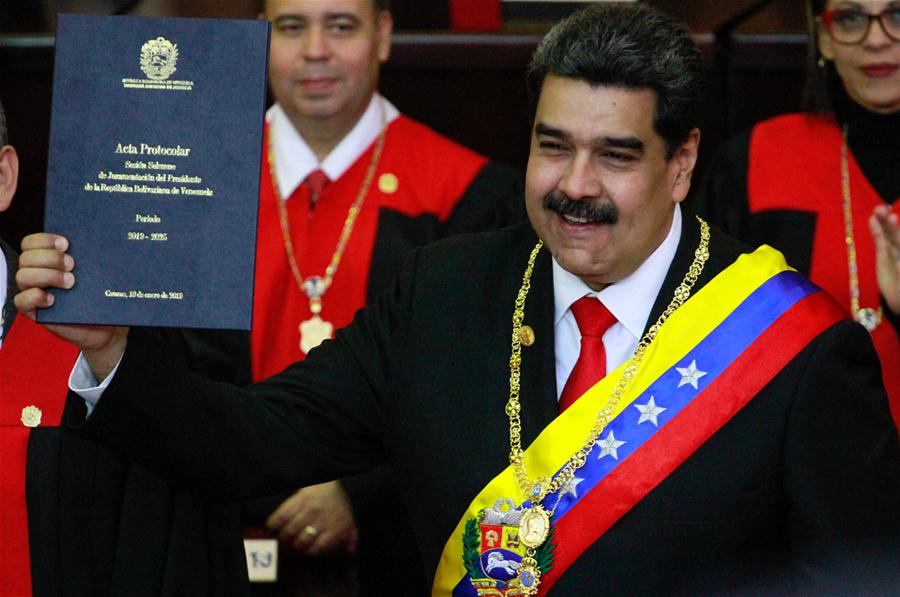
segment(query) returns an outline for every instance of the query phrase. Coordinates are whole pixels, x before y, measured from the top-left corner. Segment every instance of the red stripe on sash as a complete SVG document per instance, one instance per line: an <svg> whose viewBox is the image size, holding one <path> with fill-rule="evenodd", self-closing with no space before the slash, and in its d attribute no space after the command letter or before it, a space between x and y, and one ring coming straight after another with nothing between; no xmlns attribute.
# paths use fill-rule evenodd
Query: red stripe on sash
<svg viewBox="0 0 900 597"><path fill-rule="evenodd" d="M554 532L555 554L553 569L542 576L539 594L544 595L579 556L633 507L697 450L703 443L723 426L793 359L806 346L825 329L847 316L828 295L820 291L801 300L764 331L745 351L681 412L613 470L556 523Z"/></svg>

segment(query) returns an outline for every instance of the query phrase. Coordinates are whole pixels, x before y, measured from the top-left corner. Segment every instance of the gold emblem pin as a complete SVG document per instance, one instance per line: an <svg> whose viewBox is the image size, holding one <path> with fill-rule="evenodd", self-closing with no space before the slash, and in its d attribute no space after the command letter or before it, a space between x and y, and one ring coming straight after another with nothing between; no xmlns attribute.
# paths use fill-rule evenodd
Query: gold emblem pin
<svg viewBox="0 0 900 597"><path fill-rule="evenodd" d="M397 176L391 173L385 173L380 176L378 182L378 187L381 192L388 194L393 194L398 190L399 182Z"/></svg>
<svg viewBox="0 0 900 597"><path fill-rule="evenodd" d="M31 405L22 409L21 420L24 426L31 428L39 427L42 417L42 411L35 406Z"/></svg>
<svg viewBox="0 0 900 597"><path fill-rule="evenodd" d="M533 329L527 325L523 325L520 329L519 334L522 345L526 346L530 346L534 344L536 338Z"/></svg>

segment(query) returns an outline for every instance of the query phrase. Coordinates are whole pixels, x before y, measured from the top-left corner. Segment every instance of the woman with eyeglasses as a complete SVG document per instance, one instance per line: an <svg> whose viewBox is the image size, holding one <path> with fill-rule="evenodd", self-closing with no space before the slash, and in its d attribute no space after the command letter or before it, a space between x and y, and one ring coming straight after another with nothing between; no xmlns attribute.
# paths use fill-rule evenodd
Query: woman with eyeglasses
<svg viewBox="0 0 900 597"><path fill-rule="evenodd" d="M729 141L716 158L696 200L697 212L754 247L765 242L783 251L789 263L833 295L870 332L881 361L894 421L900 423L900 233L898 222L900 191L900 0L808 0L810 60L805 113L783 115L763 122Z"/></svg>

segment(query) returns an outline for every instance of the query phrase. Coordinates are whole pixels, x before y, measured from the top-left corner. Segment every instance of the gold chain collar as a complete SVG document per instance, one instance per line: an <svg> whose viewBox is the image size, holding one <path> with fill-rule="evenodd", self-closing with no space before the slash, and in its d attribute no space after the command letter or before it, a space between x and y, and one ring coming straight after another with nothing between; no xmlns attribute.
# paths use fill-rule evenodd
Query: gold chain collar
<svg viewBox="0 0 900 597"><path fill-rule="evenodd" d="M279 215L283 239L291 271L298 287L310 299L310 311L315 315L321 312L321 298L329 288L337 271L362 206L367 196L384 148L386 133L386 115L383 105L381 111L381 130L363 181L353 203L349 209L331 260L322 277L314 276L304 279L300 271L296 258L291 237L290 227L285 198L281 196L276 173L273 129L269 130L268 162L274 191L278 200Z"/></svg>
<svg viewBox="0 0 900 597"><path fill-rule="evenodd" d="M860 309L857 256L854 237L848 153L848 128L846 123L842 128L841 163L841 179L845 241L847 251L851 313L854 319L865 327L871 333L881 324L883 317L883 312L880 306L876 309L868 307Z"/></svg>

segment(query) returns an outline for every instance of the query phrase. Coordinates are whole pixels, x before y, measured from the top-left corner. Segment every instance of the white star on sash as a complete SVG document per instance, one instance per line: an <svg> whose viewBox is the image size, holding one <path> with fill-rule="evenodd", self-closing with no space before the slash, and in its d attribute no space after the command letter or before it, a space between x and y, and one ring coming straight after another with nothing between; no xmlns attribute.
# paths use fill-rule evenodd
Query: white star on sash
<svg viewBox="0 0 900 597"><path fill-rule="evenodd" d="M598 457L598 459L608 455L612 456L614 459L618 460L617 449L626 443L625 441L616 440L616 439L612 430L605 439L602 439L598 442L602 449Z"/></svg>
<svg viewBox="0 0 900 597"><path fill-rule="evenodd" d="M567 484L563 492L571 495L576 498L578 497L577 492L577 486L585 479L577 477L573 477Z"/></svg>
<svg viewBox="0 0 900 597"><path fill-rule="evenodd" d="M651 396L648 402L644 405L638 404L634 405L641 413L638 422L638 424L648 421L652 422L654 426L658 426L657 416L667 409L656 405L655 401L655 397Z"/></svg>
<svg viewBox="0 0 900 597"><path fill-rule="evenodd" d="M699 370L696 366L696 360L692 360L691 364L686 368L676 368L677 371L682 377L678 384L678 387L689 384L693 386L694 389L698 389L698 379L706 375L707 372Z"/></svg>

